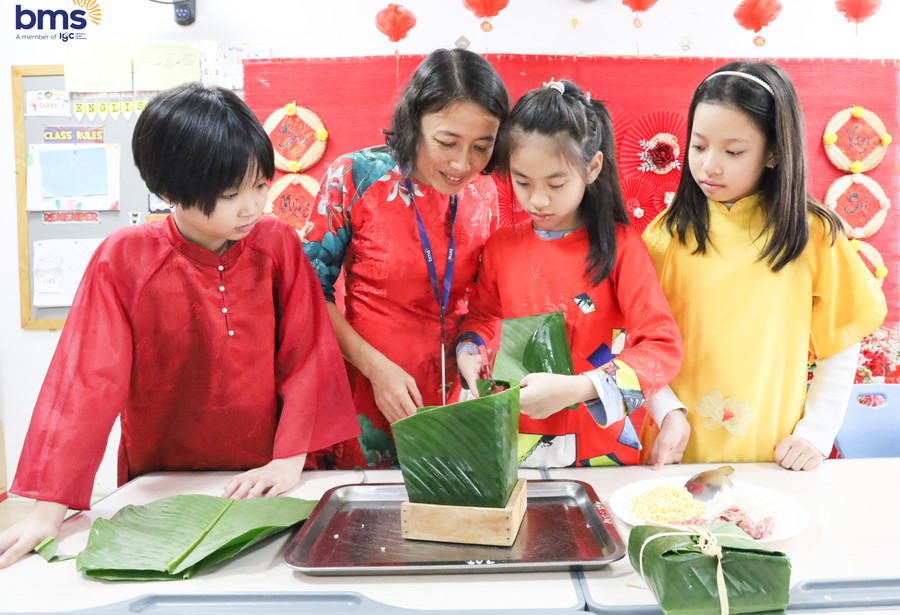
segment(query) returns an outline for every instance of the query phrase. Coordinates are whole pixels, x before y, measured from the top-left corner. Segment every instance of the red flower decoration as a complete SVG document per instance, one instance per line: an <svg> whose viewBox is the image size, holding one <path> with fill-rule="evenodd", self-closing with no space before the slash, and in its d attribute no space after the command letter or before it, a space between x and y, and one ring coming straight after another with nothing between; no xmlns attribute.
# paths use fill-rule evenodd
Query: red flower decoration
<svg viewBox="0 0 900 615"><path fill-rule="evenodd" d="M649 224L665 207L662 198L658 197L658 190L643 178L639 177L628 177L621 182L622 196L630 222L638 232L642 232Z"/></svg>
<svg viewBox="0 0 900 615"><path fill-rule="evenodd" d="M622 4L627 7L634 12L644 12L656 4L657 0L622 0Z"/></svg>
<svg viewBox="0 0 900 615"><path fill-rule="evenodd" d="M684 156L687 138L687 122L684 116L678 113L666 110L659 110L648 113L630 124L622 140L617 156L617 162L623 178L640 177L661 192L674 191L681 174L681 162Z"/></svg>
<svg viewBox="0 0 900 615"><path fill-rule="evenodd" d="M742 0L734 12L734 17L738 24L744 28L754 32L758 32L764 27L770 24L780 14L782 7L780 0Z"/></svg>
<svg viewBox="0 0 900 615"><path fill-rule="evenodd" d="M477 18L490 18L498 15L500 11L508 6L509 0L463 0L463 4L466 9L474 13Z"/></svg>
<svg viewBox="0 0 900 615"><path fill-rule="evenodd" d="M836 0L835 5L837 10L850 22L861 23L876 13L879 9L881 5L881 0Z"/></svg>
<svg viewBox="0 0 900 615"><path fill-rule="evenodd" d="M408 31L416 25L416 19L413 13L399 5L391 3L376 14L376 26L378 30L387 36L391 42L398 42L407 36Z"/></svg>

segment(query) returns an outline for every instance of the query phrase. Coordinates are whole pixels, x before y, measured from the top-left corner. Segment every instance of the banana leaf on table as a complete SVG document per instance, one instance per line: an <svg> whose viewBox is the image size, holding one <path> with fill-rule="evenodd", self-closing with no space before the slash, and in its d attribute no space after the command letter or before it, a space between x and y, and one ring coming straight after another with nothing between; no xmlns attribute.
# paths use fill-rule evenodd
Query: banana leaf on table
<svg viewBox="0 0 900 615"><path fill-rule="evenodd" d="M87 546L76 557L76 568L89 576L109 580L170 580L190 578L202 570L235 555L268 537L308 518L316 502L289 497L257 498L245 500L231 500L213 496L193 494L167 497L145 505L130 505L123 508L110 519L96 519L91 528Z"/></svg>
<svg viewBox="0 0 900 615"><path fill-rule="evenodd" d="M399 460L409 500L417 503L505 508L518 478L517 438L519 409L519 387L516 381L510 388L499 393L449 405L419 408L415 415L404 418L392 425Z"/></svg>

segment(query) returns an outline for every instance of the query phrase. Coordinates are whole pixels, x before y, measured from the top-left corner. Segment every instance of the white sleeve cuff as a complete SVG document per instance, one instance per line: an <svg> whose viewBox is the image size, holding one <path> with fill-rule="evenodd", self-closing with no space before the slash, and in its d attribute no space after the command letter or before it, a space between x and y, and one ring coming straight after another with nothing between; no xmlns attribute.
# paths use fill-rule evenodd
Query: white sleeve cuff
<svg viewBox="0 0 900 615"><path fill-rule="evenodd" d="M840 428L852 390L859 352L860 343L856 343L842 351L831 356L816 360L816 365L806 398L803 417L794 428L793 435L804 438L813 444L826 457L830 454L836 435Z"/></svg>
<svg viewBox="0 0 900 615"><path fill-rule="evenodd" d="M686 416L687 412L686 407L674 393L670 387L666 385L644 403L645 408L657 426L661 426L664 419L672 410L681 410Z"/></svg>

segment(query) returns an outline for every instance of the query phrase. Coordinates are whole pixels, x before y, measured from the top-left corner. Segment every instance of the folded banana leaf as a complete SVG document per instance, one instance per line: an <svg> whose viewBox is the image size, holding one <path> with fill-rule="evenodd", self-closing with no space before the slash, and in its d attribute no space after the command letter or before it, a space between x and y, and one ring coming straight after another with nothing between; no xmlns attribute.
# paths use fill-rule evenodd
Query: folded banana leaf
<svg viewBox="0 0 900 615"><path fill-rule="evenodd" d="M76 568L89 576L109 580L170 580L190 578L205 568L231 557L266 538L307 519L317 502L288 497L258 498L243 500L231 500L213 496L192 494L167 497L145 505L124 507L109 519L98 518L92 525L87 545L76 557Z"/></svg>
<svg viewBox="0 0 900 615"><path fill-rule="evenodd" d="M502 320L500 345L493 363L493 378L500 380L521 380L527 373L540 372L568 375L574 374L573 363L566 330L563 311Z"/></svg>
<svg viewBox="0 0 900 615"><path fill-rule="evenodd" d="M697 529L690 526L663 526L637 525L630 531L628 553L631 564L644 578L665 615L720 615L721 609L716 577L718 564L717 556L702 553ZM717 522L707 526L721 550L725 586L730 613L783 613L788 605L791 563L785 553L769 548L751 538L733 523Z"/></svg>
<svg viewBox="0 0 900 615"><path fill-rule="evenodd" d="M419 408L416 415L407 417L393 424L392 429L406 489L411 503L505 508L517 480L517 441L519 406L519 387L516 381L510 388L499 393L449 405Z"/></svg>

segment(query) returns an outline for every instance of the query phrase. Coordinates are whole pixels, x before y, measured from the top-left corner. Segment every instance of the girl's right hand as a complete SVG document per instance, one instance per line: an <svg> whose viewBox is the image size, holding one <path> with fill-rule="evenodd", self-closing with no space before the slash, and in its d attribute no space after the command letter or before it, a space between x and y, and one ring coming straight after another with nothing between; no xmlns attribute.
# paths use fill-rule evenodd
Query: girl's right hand
<svg viewBox="0 0 900 615"><path fill-rule="evenodd" d="M414 378L397 365L387 358L383 358L369 375L373 390L376 405L391 424L415 413L417 408L423 406L423 401Z"/></svg>
<svg viewBox="0 0 900 615"><path fill-rule="evenodd" d="M58 535L67 511L67 506L53 502L36 501L32 509L25 518L4 531L0 535L0 569L7 568L32 550L49 536L54 538Z"/></svg>
<svg viewBox="0 0 900 615"><path fill-rule="evenodd" d="M474 397L478 398L478 392L476 383L483 368L482 356L465 352L461 352L457 358L457 364L460 375L467 385L470 394Z"/></svg>

